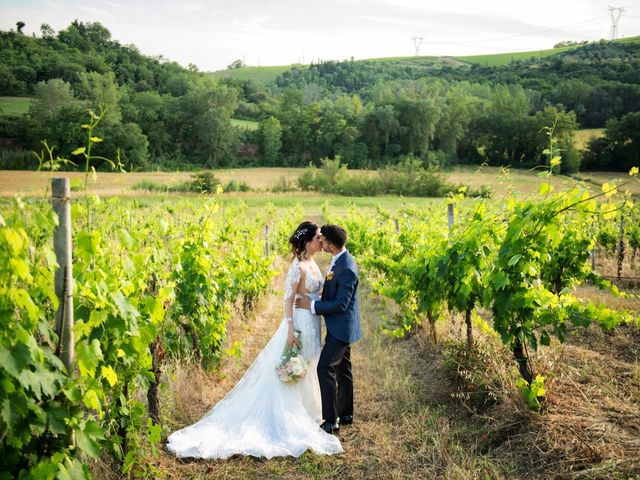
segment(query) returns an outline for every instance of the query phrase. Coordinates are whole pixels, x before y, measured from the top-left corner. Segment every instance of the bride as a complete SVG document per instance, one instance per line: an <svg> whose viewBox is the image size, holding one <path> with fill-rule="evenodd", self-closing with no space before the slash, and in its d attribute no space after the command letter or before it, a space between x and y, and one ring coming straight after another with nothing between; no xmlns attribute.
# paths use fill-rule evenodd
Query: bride
<svg viewBox="0 0 640 480"><path fill-rule="evenodd" d="M295 297L305 295L318 299L323 286L323 277L313 257L322 247L319 226L311 222L302 222L289 239L293 252L293 259L289 268L285 284L285 316L278 329L238 383L227 395L196 423L169 435L167 448L177 456L211 459L226 459L233 455L249 455L257 457L298 456L310 449L319 454L337 454L343 451L338 438L322 430L319 425L322 419L320 392L316 369L321 349L320 317L312 314L309 310L294 308ZM306 374L297 384L284 384L277 375L276 366L286 346L290 347L295 344L300 347L300 353L308 363ZM299 341L294 334L295 329L301 332Z"/></svg>

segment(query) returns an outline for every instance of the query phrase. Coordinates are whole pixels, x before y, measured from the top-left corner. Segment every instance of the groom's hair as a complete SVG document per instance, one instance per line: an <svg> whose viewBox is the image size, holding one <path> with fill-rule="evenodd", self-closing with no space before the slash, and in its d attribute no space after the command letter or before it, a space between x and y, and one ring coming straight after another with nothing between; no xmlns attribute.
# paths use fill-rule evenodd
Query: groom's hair
<svg viewBox="0 0 640 480"><path fill-rule="evenodd" d="M341 227L337 225L328 224L321 227L321 233L324 238L329 242L337 247L341 249L346 244L347 238L347 234L345 230Z"/></svg>

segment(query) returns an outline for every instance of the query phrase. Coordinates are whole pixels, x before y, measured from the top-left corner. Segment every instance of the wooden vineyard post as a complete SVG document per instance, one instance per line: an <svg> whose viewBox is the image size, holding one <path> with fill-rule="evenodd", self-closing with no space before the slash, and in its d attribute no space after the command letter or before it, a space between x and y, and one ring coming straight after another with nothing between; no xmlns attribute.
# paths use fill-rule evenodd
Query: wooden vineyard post
<svg viewBox="0 0 640 480"><path fill-rule="evenodd" d="M450 234L454 224L454 204L450 202L447 206L448 230ZM455 314L452 309L451 314L451 324L450 331L451 335L460 336L460 325L458 325L456 329L456 323Z"/></svg>
<svg viewBox="0 0 640 480"><path fill-rule="evenodd" d="M75 355L73 333L73 291L71 225L70 187L68 178L52 178L52 206L59 219L59 223L54 232L54 250L59 267L55 274L55 293L59 300L59 305L55 315L56 326L59 342L57 353L65 366L69 375L73 373L73 363Z"/></svg>
<svg viewBox="0 0 640 480"><path fill-rule="evenodd" d="M270 229L269 225L265 225L265 255L267 258L270 254L270 239L269 237Z"/></svg>
<svg viewBox="0 0 640 480"><path fill-rule="evenodd" d="M621 215L618 245L617 272L617 276L619 282L621 280L623 263L624 259L624 215Z"/></svg>

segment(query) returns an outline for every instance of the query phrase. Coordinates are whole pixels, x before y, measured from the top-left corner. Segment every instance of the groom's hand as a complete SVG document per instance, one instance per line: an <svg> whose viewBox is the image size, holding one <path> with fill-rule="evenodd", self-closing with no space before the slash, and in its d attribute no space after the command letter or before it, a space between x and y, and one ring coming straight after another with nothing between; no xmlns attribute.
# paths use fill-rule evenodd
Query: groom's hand
<svg viewBox="0 0 640 480"><path fill-rule="evenodd" d="M311 301L308 297L304 296L304 297L297 298L295 301L295 307L297 308L306 309L310 309L311 305Z"/></svg>

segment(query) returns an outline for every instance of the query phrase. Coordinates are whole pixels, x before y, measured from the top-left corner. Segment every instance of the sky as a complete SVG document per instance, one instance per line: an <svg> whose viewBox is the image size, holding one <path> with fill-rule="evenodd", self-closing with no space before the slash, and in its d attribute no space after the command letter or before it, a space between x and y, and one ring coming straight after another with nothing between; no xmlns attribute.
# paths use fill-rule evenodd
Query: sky
<svg viewBox="0 0 640 480"><path fill-rule="evenodd" d="M99 22L111 32L112 38L123 44L133 44L144 54L152 56L161 55L182 65L194 64L203 72L223 69L237 58L249 65L285 65L322 60L342 60L414 55L416 51L414 37L420 37L419 55L465 55L550 49L560 41L609 39L611 31L611 17L608 6L625 7L618 24L618 38L640 35L640 0L612 5L605 0L539 0L526 2L515 0L450 0L439 2L427 0L68 0L0 0L0 30L14 29L17 21L25 22L24 33L40 35L40 24L47 23L57 31L65 28L75 19L85 22Z"/></svg>

